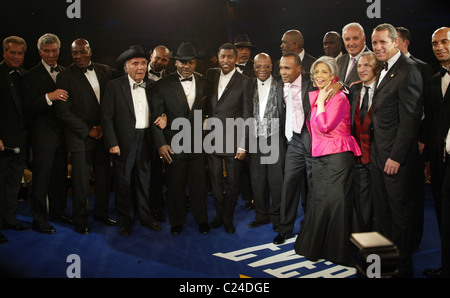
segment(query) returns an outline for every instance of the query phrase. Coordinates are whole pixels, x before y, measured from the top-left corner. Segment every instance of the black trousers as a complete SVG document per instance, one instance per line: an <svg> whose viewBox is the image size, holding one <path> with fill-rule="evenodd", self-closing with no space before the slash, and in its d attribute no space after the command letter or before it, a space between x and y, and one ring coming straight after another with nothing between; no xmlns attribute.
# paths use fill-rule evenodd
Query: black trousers
<svg viewBox="0 0 450 298"><path fill-rule="evenodd" d="M221 156L213 154L208 154L208 161L211 177L211 186L214 198L216 213L216 218L214 219L221 221L226 224L232 224L236 205L239 193L240 177L241 174L243 161L234 158L234 156ZM224 165L226 170L226 177L224 177Z"/></svg>
<svg viewBox="0 0 450 298"><path fill-rule="evenodd" d="M195 220L199 224L208 222L207 213L207 198L205 172L205 159L203 155L199 155L194 157L188 157L180 159L173 155L171 164L166 164L166 179L167 191L166 191L169 221L171 225L184 225L186 221L187 210L186 209L187 204L186 197L188 191L190 207Z"/></svg>
<svg viewBox="0 0 450 298"><path fill-rule="evenodd" d="M32 167L33 179L31 197L31 209L34 221L39 224L47 222L52 217L56 218L65 214L67 198L67 152L63 146L43 149L32 147L33 157L33 169ZM48 197L48 211L47 208L47 195Z"/></svg>
<svg viewBox="0 0 450 298"><path fill-rule="evenodd" d="M446 277L450 277L450 155L446 153L446 167L443 181L442 197L441 212L441 250L442 274Z"/></svg>
<svg viewBox="0 0 450 298"><path fill-rule="evenodd" d="M373 227L373 198L372 185L371 170L372 166L369 162L369 164L356 163L354 171L353 180L353 185L354 195L352 196L353 216L352 224L353 226L352 230L355 232L367 232L372 231Z"/></svg>
<svg viewBox="0 0 450 298"><path fill-rule="evenodd" d="M151 169L150 149L147 130L136 130L130 148L128 156L113 157L116 186L116 206L120 225L130 227L134 221L137 214L141 225L146 226L155 221L150 211L150 191Z"/></svg>

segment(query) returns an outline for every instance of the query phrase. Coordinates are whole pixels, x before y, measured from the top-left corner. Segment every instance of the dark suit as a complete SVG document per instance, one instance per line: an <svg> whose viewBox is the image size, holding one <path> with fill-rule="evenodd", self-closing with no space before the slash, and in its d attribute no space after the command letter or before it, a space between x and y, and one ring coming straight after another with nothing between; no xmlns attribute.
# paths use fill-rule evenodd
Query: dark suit
<svg viewBox="0 0 450 298"><path fill-rule="evenodd" d="M176 72L158 81L155 86L152 106L156 116L165 113L167 117L167 126L163 131L155 125L151 126L156 149L168 144L175 153L172 157L172 163L165 164L167 189L166 193L169 219L171 226L185 225L186 219L186 182L188 187L189 200L193 216L198 224L207 224L207 197L205 181L205 161L202 147L198 148L202 141L202 120L207 99L207 83L205 78L198 74L194 74L195 88L195 98L190 109L184 89ZM182 127L171 127L175 119L182 119L187 120ZM180 145L178 137L183 135L183 141ZM173 146L183 146L181 152ZM175 136L178 141L172 144L172 140ZM184 146L189 139L191 146Z"/></svg>
<svg viewBox="0 0 450 298"><path fill-rule="evenodd" d="M301 194L302 200L303 212L306 211L308 199L311 193L312 187L312 171L311 138L306 123L311 108L309 98L309 92L314 90L313 84L308 73L302 71L302 84L301 89L302 103L304 114L304 120L301 133L294 133L292 139L287 142L287 148L285 160L284 177L282 188L279 233L288 236L292 234L297 214L298 206ZM282 114L281 118L284 126L286 118L286 108L283 91L283 82L280 80L278 92L281 92L281 108Z"/></svg>
<svg viewBox="0 0 450 298"><path fill-rule="evenodd" d="M6 147L20 147L20 154L15 154L10 150L0 151L0 228L3 222L7 226L12 226L17 224L16 216L18 196L20 190L22 177L25 169L27 154L27 139L28 135L27 122L23 109L23 79L22 75L23 71L9 73L12 71L3 60L0 64L0 139Z"/></svg>
<svg viewBox="0 0 450 298"><path fill-rule="evenodd" d="M59 218L66 215L65 213L67 193L66 181L67 173L67 152L65 148L64 141L63 127L61 122L57 119L53 105L48 104L46 98L46 94L52 92L56 89L56 84L45 67L41 61L34 67L26 73L24 78L25 98L24 104L26 113L30 121L30 141L33 154L32 167L33 178L31 198L32 200L32 212L34 220L38 225L47 222L49 218ZM47 194L49 201L49 210L47 214L47 204L46 200ZM65 68L60 67L62 71Z"/></svg>
<svg viewBox="0 0 450 298"><path fill-rule="evenodd" d="M88 208L87 204L90 175L90 165L93 165L95 177L95 196L94 217L103 220L107 219L111 186L111 178L110 159L102 140L96 140L88 135L92 127L100 125L100 104L91 85L82 70L73 64L58 75L57 80L57 87L66 90L69 94L68 100L64 102L60 101L54 103L57 116L63 123L67 149L70 153L72 167L71 184L72 182L73 220L75 225L86 225L88 217ZM112 79L112 69L106 65L93 63L95 72L100 86L100 103L103 96L106 83Z"/></svg>
<svg viewBox="0 0 450 298"><path fill-rule="evenodd" d="M302 69L302 73L303 72L309 75L311 68L311 67L313 64L317 59L317 58L312 56L305 52L305 54L301 62ZM275 78L279 79L281 78L280 73L280 60L278 60L273 68L273 69L272 73Z"/></svg>
<svg viewBox="0 0 450 298"><path fill-rule="evenodd" d="M358 61L356 59L354 67L351 70L348 76L347 75L347 71L348 67L351 62L351 58L349 53L346 53L339 58L337 59L338 71L338 77L340 81L343 81L348 87L353 82L358 81L360 80L357 71L357 65ZM363 51L363 52L366 51L370 51L367 47L367 45Z"/></svg>
<svg viewBox="0 0 450 298"><path fill-rule="evenodd" d="M129 229L134 220L136 214L138 214L141 225L145 226L149 226L155 221L150 211L149 205L150 201L150 183L151 175L150 171L151 163L151 133L149 127L136 128L136 121L135 108L128 74L107 83L104 96L101 103L101 121L105 146L108 149L117 146L120 148L120 156L113 154L113 160L115 176L115 180L116 206L120 225ZM148 83L144 91L150 114L151 90ZM148 120L150 124L151 115Z"/></svg>
<svg viewBox="0 0 450 298"><path fill-rule="evenodd" d="M252 78L253 78L257 75L255 75L254 66L254 61L250 60L248 60L243 68L241 73L246 76ZM239 70L239 66L236 66L236 69Z"/></svg>
<svg viewBox="0 0 450 298"><path fill-rule="evenodd" d="M218 88L221 69L211 69L207 72L209 96L208 104L209 118L207 121L212 120L218 121L222 124L220 128L216 127L212 132L207 131L206 139L214 135L218 138L215 143L211 142L214 147L212 152L208 156L209 167L211 174L211 184L215 202L216 210L216 220L227 225L232 224L236 202L238 197L240 176L242 169L242 161L234 158L238 148L247 149L247 139L242 132L238 138L238 130L233 126L226 125L226 119L246 119L252 116L252 101L251 97L253 88L251 79L235 71L228 84L219 99ZM223 167L224 162L227 175L224 184ZM226 150L229 146L232 150L230 151ZM234 144L227 144L230 140ZM229 136L234 136L232 141Z"/></svg>
<svg viewBox="0 0 450 298"><path fill-rule="evenodd" d="M412 252L409 246L411 232L408 227L410 220L411 204L409 200L413 199L407 191L409 186L408 171L413 170L419 156L418 145L418 133L422 111L422 78L417 66L412 60L407 58L404 54L400 53L398 60L392 65L382 81L377 85L373 99L373 112L372 112L374 132L371 155L372 161L372 173L374 196L374 224L377 231L394 242L399 247L400 257L399 272L404 276L412 274ZM384 173L385 162L389 158L401 164L397 174L390 176Z"/></svg>

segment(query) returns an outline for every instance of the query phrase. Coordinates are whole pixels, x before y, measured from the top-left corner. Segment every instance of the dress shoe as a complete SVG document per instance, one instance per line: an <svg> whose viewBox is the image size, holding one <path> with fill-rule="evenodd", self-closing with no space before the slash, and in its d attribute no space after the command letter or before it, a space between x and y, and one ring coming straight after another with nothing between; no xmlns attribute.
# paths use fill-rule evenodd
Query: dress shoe
<svg viewBox="0 0 450 298"><path fill-rule="evenodd" d="M222 226L223 222L220 220L216 218L209 224L209 227L212 229L220 228L218 227Z"/></svg>
<svg viewBox="0 0 450 298"><path fill-rule="evenodd" d="M224 224L224 227L226 232L231 234L235 233L235 226L231 223L226 223L228 224Z"/></svg>
<svg viewBox="0 0 450 298"><path fill-rule="evenodd" d="M148 224L141 224L142 226L147 227L153 230L158 231L162 230L162 227L156 222L152 222Z"/></svg>
<svg viewBox="0 0 450 298"><path fill-rule="evenodd" d="M270 222L269 220L259 221L258 221L255 220L250 223L249 223L248 227L251 228L256 228L269 223Z"/></svg>
<svg viewBox="0 0 450 298"><path fill-rule="evenodd" d="M56 231L54 227L48 223L44 223L38 224L37 222L33 222L32 227L33 230L39 232L39 233L48 234L54 234Z"/></svg>
<svg viewBox="0 0 450 298"><path fill-rule="evenodd" d="M89 229L87 225L75 225L75 231L80 234L89 234Z"/></svg>
<svg viewBox="0 0 450 298"><path fill-rule="evenodd" d="M115 226L117 225L117 221L110 218L102 218L94 217L94 221L100 222L108 226Z"/></svg>
<svg viewBox="0 0 450 298"><path fill-rule="evenodd" d="M131 235L131 227L127 226L121 226L119 232L121 236L127 237Z"/></svg>
<svg viewBox="0 0 450 298"><path fill-rule="evenodd" d="M286 239L287 239L291 236L287 235L285 235L280 233L274 238L273 243L277 245L281 245L281 244L285 243Z"/></svg>
<svg viewBox="0 0 450 298"><path fill-rule="evenodd" d="M8 241L6 237L1 233L0 234L0 244L7 243Z"/></svg>
<svg viewBox="0 0 450 298"><path fill-rule="evenodd" d="M8 225L7 224L6 229L9 229L17 231L26 231L31 229L32 228L28 225L26 225L21 223L17 223L12 225Z"/></svg>
<svg viewBox="0 0 450 298"><path fill-rule="evenodd" d="M206 223L200 223L199 226L199 230L201 234L208 234L210 230L210 228L208 224Z"/></svg>
<svg viewBox="0 0 450 298"><path fill-rule="evenodd" d="M250 210L254 209L254 200L249 200L247 201L246 202L245 208L246 210Z"/></svg>
<svg viewBox="0 0 450 298"><path fill-rule="evenodd" d="M423 271L424 275L431 277L440 277L442 274L442 268L437 268L439 269L426 269Z"/></svg>
<svg viewBox="0 0 450 298"><path fill-rule="evenodd" d="M174 235L179 235L182 231L183 226L181 225L175 225L171 226L171 233Z"/></svg>

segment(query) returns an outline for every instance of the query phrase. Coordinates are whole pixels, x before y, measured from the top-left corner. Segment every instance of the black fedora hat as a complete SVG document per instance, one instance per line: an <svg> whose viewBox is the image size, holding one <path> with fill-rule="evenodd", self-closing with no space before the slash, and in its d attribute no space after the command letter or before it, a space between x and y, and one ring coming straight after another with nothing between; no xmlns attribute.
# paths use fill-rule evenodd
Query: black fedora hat
<svg viewBox="0 0 450 298"><path fill-rule="evenodd" d="M171 53L171 58L175 59L176 60L186 61L188 60L200 58L195 49L189 42L183 42L179 47L175 53Z"/></svg>
<svg viewBox="0 0 450 298"><path fill-rule="evenodd" d="M239 47L248 47L252 49L253 49L257 48L253 45L252 45L250 40L247 34L239 34L235 36L234 42L234 46Z"/></svg>
<svg viewBox="0 0 450 298"><path fill-rule="evenodd" d="M119 70L122 69L126 61L133 58L147 58L147 54L146 54L141 46L137 45L132 45L132 46L121 54L119 56L116 61L116 65Z"/></svg>

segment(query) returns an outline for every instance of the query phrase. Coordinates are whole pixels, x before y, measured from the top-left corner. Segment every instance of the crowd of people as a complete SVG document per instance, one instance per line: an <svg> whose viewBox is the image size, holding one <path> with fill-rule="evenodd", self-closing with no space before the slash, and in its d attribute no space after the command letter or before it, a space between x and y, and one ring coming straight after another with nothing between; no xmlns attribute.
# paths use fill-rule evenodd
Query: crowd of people
<svg viewBox="0 0 450 298"><path fill-rule="evenodd" d="M135 222L159 232L167 214L172 235L182 234L189 207L202 235L221 227L228 233L235 233L234 214L240 194L246 202L246 209L254 209L254 219L247 225L252 229L271 223L276 234L273 243L279 246L292 236L300 207L304 215L294 247L296 252L313 261L325 259L335 263L350 266L349 240L351 233L376 231L392 241L399 249L398 276L409 277L413 275L412 257L421 240L423 232L425 179L430 179L442 245L442 268L426 270L426 275L450 277L449 251L450 157L450 90L450 27L439 28L431 35L431 47L442 68L435 74L428 64L412 56L408 50L411 34L407 28L381 24L372 29L368 39L363 28L359 23L348 23L340 32L328 31L323 38L323 56L316 58L305 52L303 34L298 30L288 30L281 38L281 59L276 61L253 45L246 34L238 34L232 43L224 43L217 51L217 66L202 74L196 71L198 54L191 42L183 42L174 52L161 44L147 54L140 45L132 45L119 56L114 67L94 62L89 41L79 38L70 45L73 63L65 68L57 64L61 43L56 35L48 33L39 38L37 46L41 61L32 69L24 71L22 67L27 46L26 41L18 36L6 37L3 42L3 60L0 64L0 229L29 230L50 234L57 232L51 222L62 222L73 225L77 233L88 234L88 197L93 178L95 193L93 219L110 226L119 226L120 236L129 237ZM32 171L31 207L33 219L31 226L16 220L17 200L25 167ZM208 192L214 197L215 217L210 221L207 210ZM70 174L72 215L66 211L68 170ZM230 125L229 119L254 120L251 128ZM110 218L109 210L111 189L114 195L117 219ZM271 162L261 162L268 154L268 144L277 151L277 158ZM206 150L201 146L207 138L214 150ZM8 243L7 238L0 232L0 243ZM174 61L175 71L169 71L168 63ZM180 119L193 130L186 130Z"/></svg>

